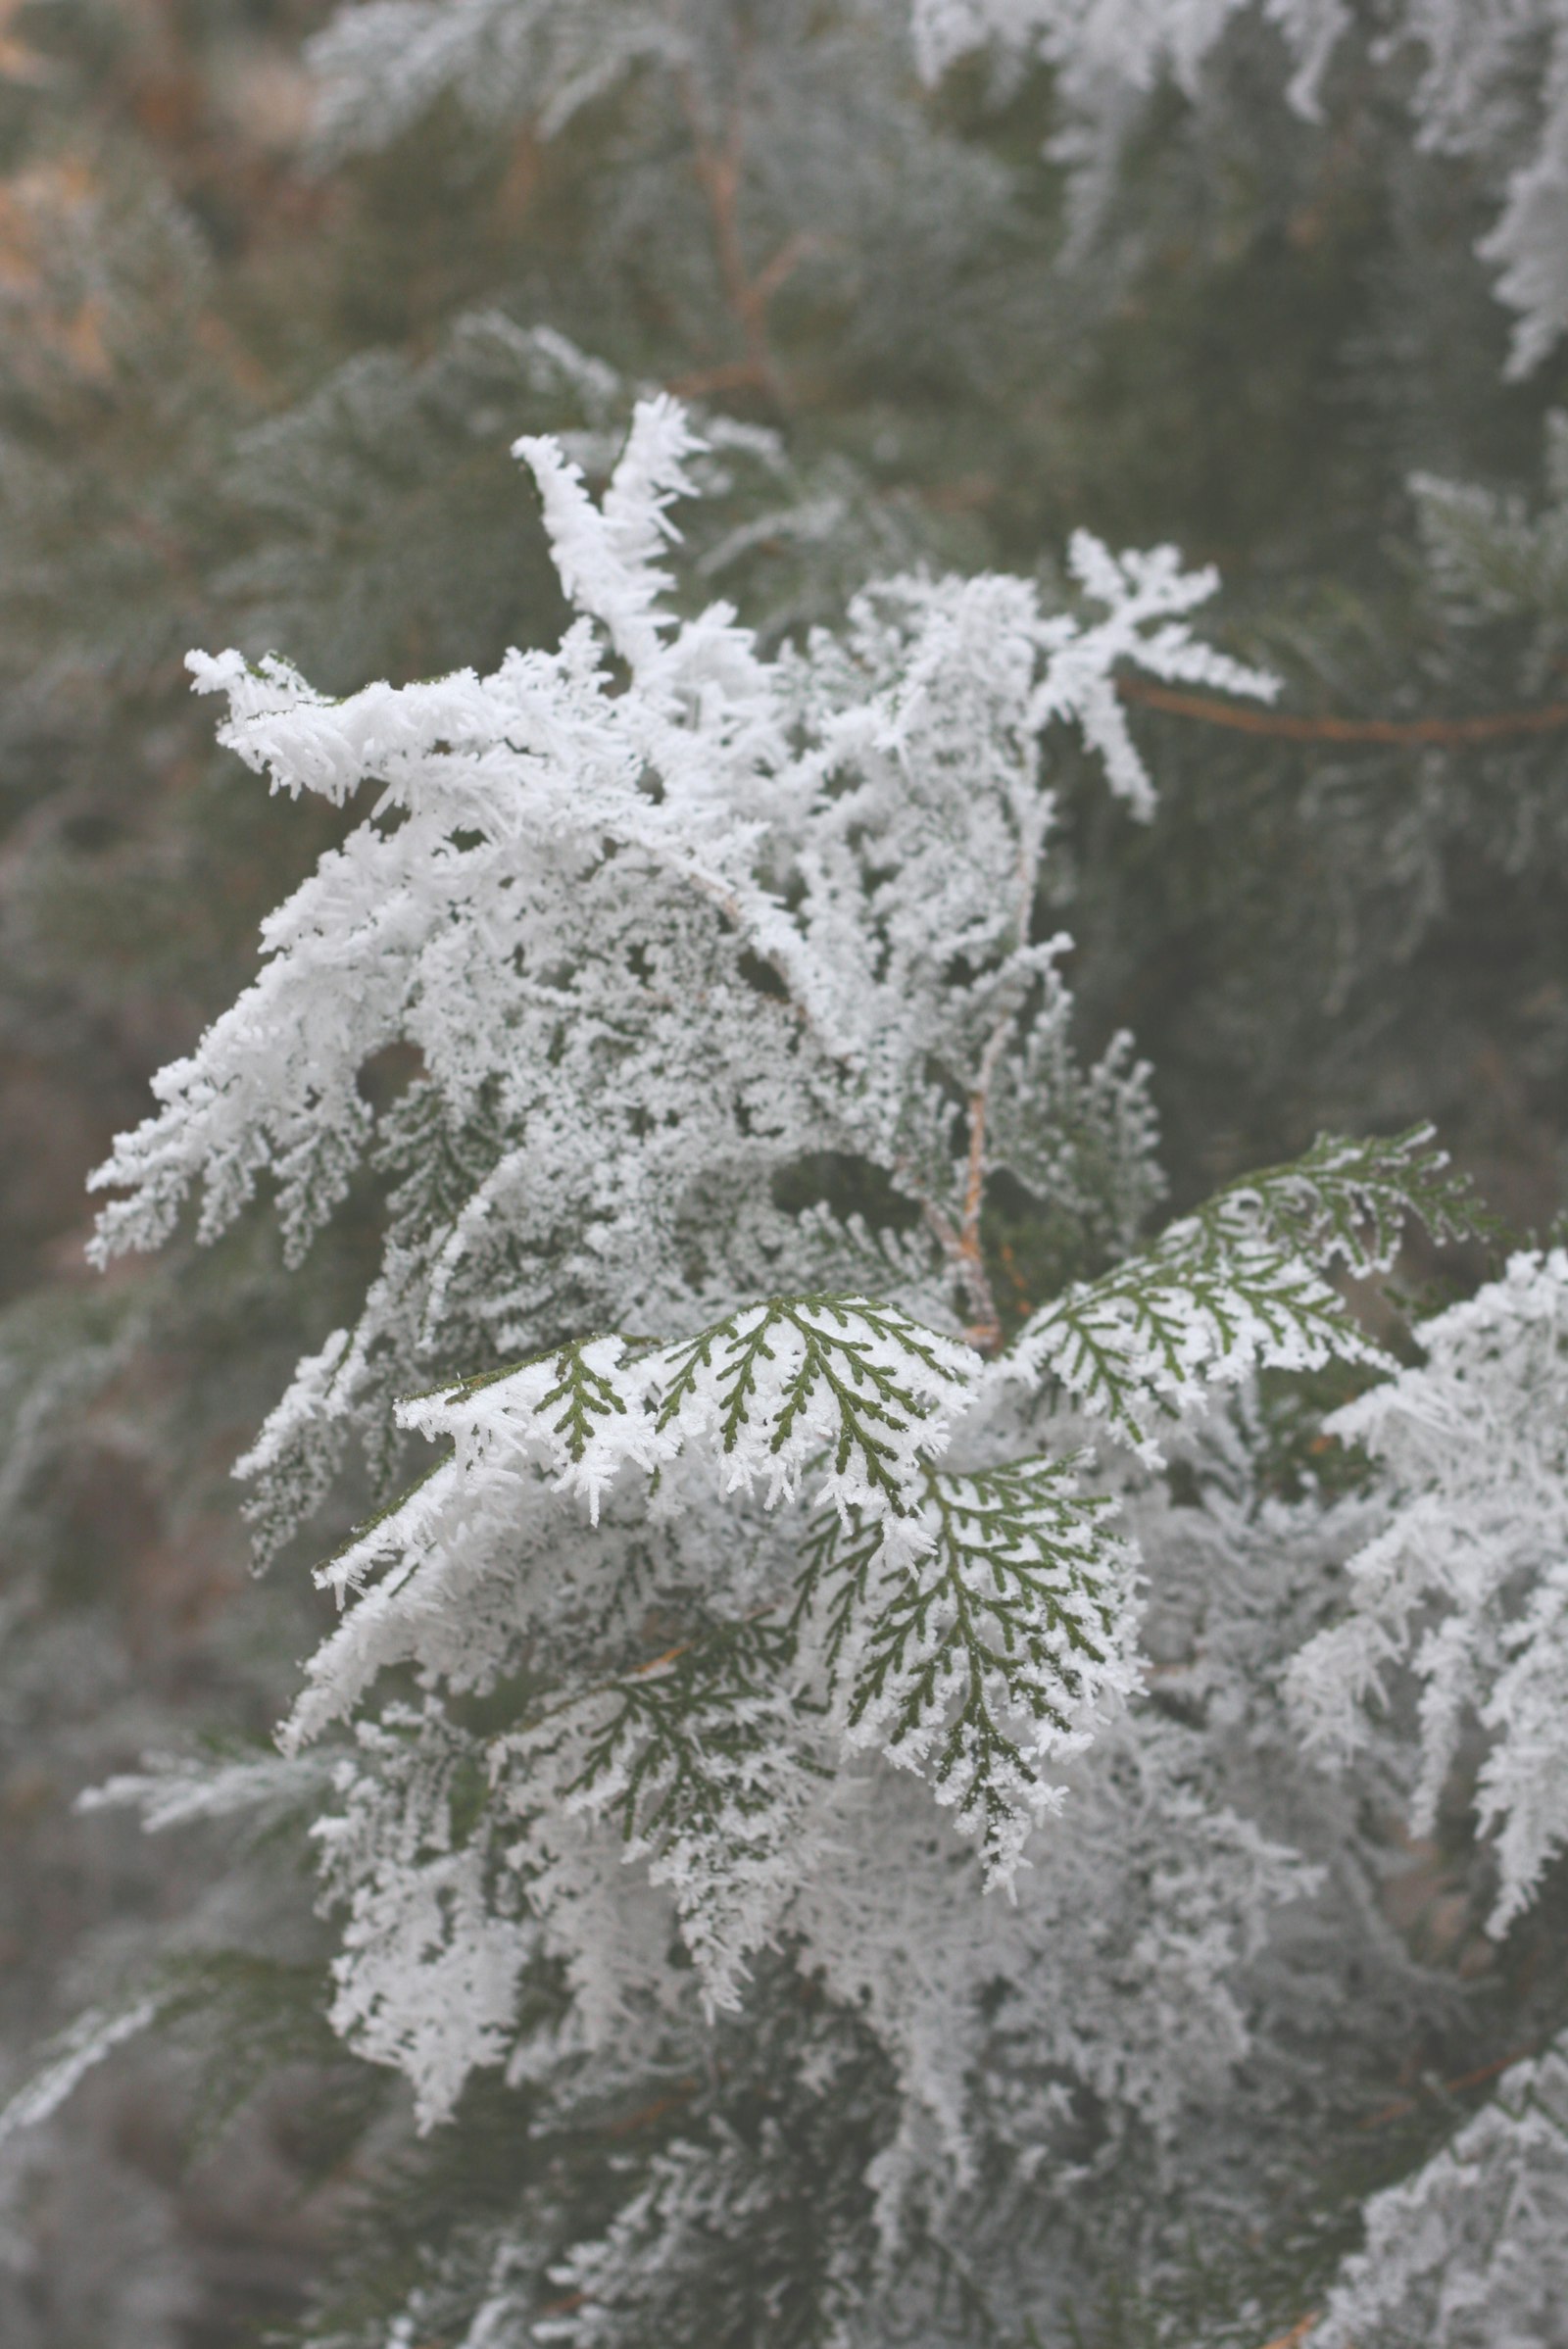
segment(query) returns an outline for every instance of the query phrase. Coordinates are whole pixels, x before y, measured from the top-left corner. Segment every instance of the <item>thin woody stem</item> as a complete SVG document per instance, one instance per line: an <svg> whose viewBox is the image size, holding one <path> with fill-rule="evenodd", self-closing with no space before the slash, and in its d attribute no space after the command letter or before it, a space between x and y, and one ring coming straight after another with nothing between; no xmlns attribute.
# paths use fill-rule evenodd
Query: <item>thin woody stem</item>
<svg viewBox="0 0 1568 2349"><path fill-rule="evenodd" d="M949 1263L956 1269L978 1318L964 1332L967 1342L982 1352L993 1352L1000 1343L1000 1324L978 1245L929 1199L911 1191L911 1196L918 1197L923 1217Z"/></svg>
<svg viewBox="0 0 1568 2349"><path fill-rule="evenodd" d="M1284 2332L1264 2345L1264 2349L1298 2349L1317 2323L1320 2312L1313 2310L1304 2315Z"/></svg>
<svg viewBox="0 0 1568 2349"><path fill-rule="evenodd" d="M768 388L759 376L755 363L749 359L740 359L686 372L667 380L667 388L678 397L685 399L704 399L729 391Z"/></svg>
<svg viewBox="0 0 1568 2349"><path fill-rule="evenodd" d="M1306 743L1320 742L1391 747L1465 747L1568 729L1568 703L1549 704L1531 710L1496 712L1464 717L1403 720L1304 715L1264 710L1173 690L1140 677L1122 677L1116 683L1120 698L1177 715L1266 738Z"/></svg>
<svg viewBox="0 0 1568 2349"><path fill-rule="evenodd" d="M814 240L803 233L792 234L756 275L748 269L739 223L739 196L744 161L743 120L739 100L730 107L725 137L720 145L710 134L694 79L689 70L678 76L681 103L692 138L694 171L707 200L719 273L727 305L739 328L745 357L681 377L671 388L688 395L720 389L757 388L782 403L783 393L765 330L768 303L813 246Z"/></svg>
<svg viewBox="0 0 1568 2349"><path fill-rule="evenodd" d="M986 1140L991 1089L997 1064L1010 1032L1011 1020L1001 1021L988 1041L982 1055L978 1082L968 1101L968 1145L962 1213L957 1225L929 1199L921 1201L925 1219L962 1284L976 1318L964 1333L970 1345L987 1355L1000 1349L1004 1332L985 1261L981 1232L986 1162Z"/></svg>
<svg viewBox="0 0 1568 2349"><path fill-rule="evenodd" d="M981 1226L986 1169L986 1142L991 1090L998 1062L1011 1030L1011 1018L1000 1022L988 1041L982 1056L978 1084L970 1097L968 1111L969 1137L962 1221L958 1235L957 1259L978 1319L967 1335L978 1350L991 1354L1000 1348L1003 1334L1000 1316L984 1260Z"/></svg>
<svg viewBox="0 0 1568 2349"><path fill-rule="evenodd" d="M1510 2052L1471 2071L1436 2084L1436 2093L1445 2096L1460 2092L1482 2084L1518 2063L1539 2052L1540 2043L1536 2042ZM1368 2130L1386 2126L1420 2109L1420 2099L1414 2095L1396 2099L1358 2124L1361 2129Z"/></svg>

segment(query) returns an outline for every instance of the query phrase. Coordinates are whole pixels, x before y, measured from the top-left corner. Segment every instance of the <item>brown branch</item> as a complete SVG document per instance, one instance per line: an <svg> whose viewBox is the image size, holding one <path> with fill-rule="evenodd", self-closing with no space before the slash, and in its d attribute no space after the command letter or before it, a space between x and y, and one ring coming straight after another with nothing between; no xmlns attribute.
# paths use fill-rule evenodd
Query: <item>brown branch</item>
<svg viewBox="0 0 1568 2349"><path fill-rule="evenodd" d="M981 1352L994 1353L1001 1347L1003 1334L1001 1319L985 1265L981 1230L986 1165L986 1147L990 1095L998 1064L1012 1030L1011 1016L1002 1020L993 1032L982 1054L978 1082L969 1101L969 1139L962 1226L959 1236L959 1258L978 1317L977 1324L967 1333L970 1342Z"/></svg>
<svg viewBox="0 0 1568 2349"><path fill-rule="evenodd" d="M818 250L818 240L808 232L797 231L791 234L751 281L751 296L757 303L760 315L804 260Z"/></svg>
<svg viewBox="0 0 1568 2349"><path fill-rule="evenodd" d="M816 243L805 233L792 234L755 275L748 267L739 222L739 201L744 160L743 113L738 99L730 108L723 144L716 143L709 131L693 75L687 71L678 77L681 104L691 136L693 169L708 205L719 275L728 308L739 329L744 358L681 376L669 388L685 395L734 388L755 388L782 404L783 393L766 333L766 313L771 300Z"/></svg>
<svg viewBox="0 0 1568 2349"><path fill-rule="evenodd" d="M643 1663L630 1668L622 1677L626 1679L648 1677L691 1652L702 1642L698 1637L671 1645ZM775 1611L778 1601L770 1600L762 1602L746 1611L737 1621L749 1625ZM594 1694L612 1692L618 1684L618 1680L606 1683L601 1688L587 1691Z"/></svg>
<svg viewBox="0 0 1568 2349"><path fill-rule="evenodd" d="M911 1196L919 1198L925 1219L965 1290L976 1318L964 1333L968 1343L983 1354L998 1352L1003 1337L1001 1318L985 1262L981 1231L986 1166L986 1141L990 1092L998 1059L1007 1040L1012 1022L1007 1018L995 1030L982 1054L978 1082L967 1102L969 1135L961 1221L956 1226L949 1215L910 1187Z"/></svg>
<svg viewBox="0 0 1568 2349"><path fill-rule="evenodd" d="M1460 2076L1437 2084L1437 2093L1445 2095L1460 2092L1482 2084L1539 2051L1539 2044L1513 2051ZM1368 2130L1388 2125L1419 2109L1420 2098L1408 2096L1394 2101L1359 2124L1361 2130Z"/></svg>
<svg viewBox="0 0 1568 2349"><path fill-rule="evenodd" d="M700 2084L696 2080L683 2080L674 2088L628 2115L614 2121L604 2124L599 2133L617 2138L628 2136L654 2125L675 2111L682 2109L698 2092Z"/></svg>
<svg viewBox="0 0 1568 2349"><path fill-rule="evenodd" d="M987 1067L969 1104L969 1138L962 1223L957 1235L955 1257L976 1312L976 1321L965 1333L970 1344L983 1353L996 1353L1002 1342L1001 1322L984 1260L980 1230L985 1172L985 1145L991 1069Z"/></svg>
<svg viewBox="0 0 1568 2349"><path fill-rule="evenodd" d="M1263 2345L1263 2349L1298 2349L1318 2320L1320 2312L1313 2309L1285 2331Z"/></svg>
<svg viewBox="0 0 1568 2349"><path fill-rule="evenodd" d="M691 370L666 380L666 388L678 398L689 399L708 398L714 394L740 389L761 391L773 396L774 386L771 372L761 370L753 359L747 358L717 364L710 367Z"/></svg>
<svg viewBox="0 0 1568 2349"><path fill-rule="evenodd" d="M1533 710L1495 712L1467 717L1401 720L1306 715L1259 710L1167 688L1140 677L1121 677L1116 683L1122 700L1145 705L1163 711L1261 737L1307 743L1334 743L1390 747L1464 747L1568 729L1568 704L1548 704Z"/></svg>
<svg viewBox="0 0 1568 2349"><path fill-rule="evenodd" d="M1027 1317L1033 1314L1035 1307L1018 1266L1015 1253L1009 1242L1002 1240L998 1251L1014 1294L1017 1310Z"/></svg>
<svg viewBox="0 0 1568 2349"><path fill-rule="evenodd" d="M937 1241L948 1262L955 1270L979 1319L963 1332L966 1341L982 1352L995 1351L1000 1342L1000 1326L978 1244L911 1182L905 1166L894 1168L908 1196L919 1204L925 1223Z"/></svg>

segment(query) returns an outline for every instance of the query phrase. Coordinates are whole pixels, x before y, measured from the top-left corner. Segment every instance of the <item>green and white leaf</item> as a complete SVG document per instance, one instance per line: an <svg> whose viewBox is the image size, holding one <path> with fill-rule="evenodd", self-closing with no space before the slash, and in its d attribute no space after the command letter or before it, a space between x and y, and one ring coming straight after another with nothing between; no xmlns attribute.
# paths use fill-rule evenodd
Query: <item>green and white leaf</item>
<svg viewBox="0 0 1568 2349"><path fill-rule="evenodd" d="M669 1885L686 1942L711 2008L739 2008L748 1955L768 1936L801 1872L803 1828L818 1778L801 1732L808 1719L792 1693L795 1639L784 1627L756 1620L715 1626L705 1635L553 1709L543 1722L496 1740L490 1751L491 1774L504 1799L529 1815L545 1795L565 1814L617 1827L629 1861L647 1860L650 1883Z"/></svg>
<svg viewBox="0 0 1568 2349"><path fill-rule="evenodd" d="M1442 1239L1481 1229L1482 1219L1463 1183L1448 1175L1426 1128L1390 1141L1320 1140L1301 1160L1241 1180L1172 1225L1149 1248L1095 1282L1076 1284L1030 1319L997 1376L1055 1389L1152 1461L1159 1457L1154 1433L1159 1421L1201 1406L1212 1388L1232 1386L1262 1366L1308 1372L1336 1359L1389 1368L1391 1358L1366 1331L1328 1277L1336 1265L1354 1278L1389 1270L1412 1216Z"/></svg>
<svg viewBox="0 0 1568 2349"><path fill-rule="evenodd" d="M795 1496L808 1470L820 1473L819 1496L845 1509L876 1497L897 1511L907 1507L924 1458L939 1452L977 1374L976 1358L962 1343L923 1326L899 1308L857 1297L808 1297L779 1298L744 1308L692 1338L655 1348L611 1336L572 1344L522 1367L474 1380L401 1407L405 1426L452 1442L461 1474L516 1476L534 1462L553 1474L559 1488L585 1501L596 1523L605 1494L628 1465L650 1475L684 1453L710 1457L724 1492L751 1493L760 1486L768 1508Z"/></svg>
<svg viewBox="0 0 1568 2349"><path fill-rule="evenodd" d="M894 1763L923 1775L983 1852L987 1884L1010 1884L1031 1828L1061 1803L1061 1788L1042 1773L1081 1752L1097 1724L1123 1701L1137 1681L1135 1551L1109 1530L1112 1502L1077 1492L1076 1463L1034 1459L962 1475L925 1471L919 1512L904 1517L873 1508L820 1520L803 1579L797 1620L815 1617L847 1741L880 1748Z"/></svg>

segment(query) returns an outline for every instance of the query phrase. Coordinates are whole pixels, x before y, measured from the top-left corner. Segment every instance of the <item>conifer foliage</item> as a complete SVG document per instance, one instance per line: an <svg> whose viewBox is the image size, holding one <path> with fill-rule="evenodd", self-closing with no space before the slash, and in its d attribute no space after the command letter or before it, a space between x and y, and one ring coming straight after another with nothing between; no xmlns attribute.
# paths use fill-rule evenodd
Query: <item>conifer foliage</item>
<svg viewBox="0 0 1568 2349"><path fill-rule="evenodd" d="M725 605L677 618L662 564L695 436L671 402L642 404L601 502L555 442L523 440L574 621L555 654L510 655L500 671L325 700L279 661L192 658L198 686L228 695L227 742L284 792L377 793L368 815L268 925L262 977L157 1088L164 1106L106 1164L99 1251L162 1240L194 1183L210 1237L268 1180L290 1248L303 1248L368 1159L392 1175L392 1221L362 1317L307 1362L248 1460L270 1530L289 1529L331 1473L312 1448L362 1426L389 1464L380 1423L414 1365L523 1352L396 1404L398 1426L444 1455L321 1570L345 1606L283 1734L289 1754L348 1734L316 1835L325 1895L343 1919L330 2020L352 2048L407 2074L423 2128L449 2120L476 2067L576 2102L621 2073L633 2016L677 2044L729 2011L746 2030L761 1952L858 1983L906 2113L865 2171L885 2258L896 2258L910 2200L945 2197L985 2162L956 2079L931 2078L930 2005L890 1984L900 1953L857 1908L907 1773L977 1849L966 1968L1004 1966L984 1894L1030 1907L1035 1844L1140 1684L1138 1557L1080 1435L1157 1462L1159 1430L1261 1372L1381 1360L1328 1276L1387 1268L1412 1208L1442 1236L1469 1219L1425 1141L1333 1146L1229 1191L1138 1253L1136 1226L1154 1193L1145 1079L1120 1038L1088 1075L1062 1060L1064 938L1035 936L1054 734L1076 728L1135 814L1153 795L1111 685L1120 666L1254 695L1270 684L1194 638L1188 615L1214 584L1175 561L1074 544L1075 608L1005 576L872 583L845 623L766 659ZM1112 1268L1071 1285L1004 1339L985 1245L986 1187L1004 1170L1026 1188L1046 1160L1056 1196L1119 1197ZM629 2210L599 2252L566 2257L586 2311L560 2338L629 2338L612 2313L680 2221L662 2205L655 2234ZM1293 1877L1291 1856L1199 1800L1184 1829L1249 1856L1207 1927L1238 1954ZM880 1211L789 1200L791 1178L822 1161L853 1165ZM404 1090L378 1117L357 1079L390 1046L417 1054ZM899 1865L939 1903L956 1859L918 1830ZM732 2193L720 2139L703 2154L701 2195ZM851 2313L869 2286L838 2255L831 2290ZM160 1777L114 1791L168 1808Z"/></svg>
<svg viewBox="0 0 1568 2349"><path fill-rule="evenodd" d="M54 320L38 347L82 407L64 457L27 367L0 373L0 492L18 526L0 580L21 690L0 742L38 803L0 871L0 916L28 944L76 907L67 1024L107 1017L119 896L178 974L120 1052L154 1094L94 1173L96 1292L0 1307L0 1526L33 1563L0 1615L4 1752L69 1741L86 1833L136 1826L207 1883L100 1934L56 2001L75 2015L0 2113L0 2218L24 2231L34 2137L160 2031L223 2120L299 2084L293 2143L341 2224L274 2309L290 2349L895 2349L1568 2348L1563 1864L1568 1845L1568 1262L1559 1234L1505 1234L1418 1117L1495 1095L1504 1129L1568 1030L1560 961L1539 956L1506 1058L1446 1019L1496 915L1561 884L1566 425L1548 407L1560 366L1567 16L1555 0L1475 9L1429 0L368 0L266 21L298 153L225 170L176 140L176 195L96 97L123 214L69 317L40 254L70 291L110 167L50 162L0 185L0 291ZM193 1698L121 1688L69 1628L73 1455L91 1440L158 1465L176 1528L245 1516L262 1585L216 1678L264 1743L192 1739ZM65 883L125 740L160 783L145 841L76 903ZM231 861L267 913L258 966L192 927L188 875ZM195 2339L172 2263L109 2324L134 2349ZM110 1690L98 1738L46 1725L72 1680ZM1265 321L1255 262L1312 317ZM1180 484L1191 434L1216 476L1208 505ZM1225 353L1196 401L1172 351ZM1494 341L1441 328L1436 282ZM0 2329L22 2260L0 2227ZM49 815L48 760L84 777ZM238 1450L239 1509L210 1494Z"/></svg>
<svg viewBox="0 0 1568 2349"><path fill-rule="evenodd" d="M1524 0L1524 5L1465 7L1453 0L1397 0L1370 12L1374 62L1408 83L1410 130L1422 145L1477 164L1492 185L1498 212L1479 249L1495 273L1498 295L1517 315L1509 371L1523 375L1539 365L1568 325L1568 278L1561 260L1568 138L1568 26L1555 0ZM914 0L914 34L923 69L934 78L957 58L995 43L1005 53L1036 51L1056 67L1069 120L1060 133L1062 153L1082 170L1102 164L1104 144L1125 135L1140 100L1168 73L1192 91L1234 19L1252 10L1276 30L1287 58L1289 101L1308 118L1322 114L1324 78L1357 27L1357 12L1345 0L1166 0L1152 7L1127 7L1114 0Z"/></svg>

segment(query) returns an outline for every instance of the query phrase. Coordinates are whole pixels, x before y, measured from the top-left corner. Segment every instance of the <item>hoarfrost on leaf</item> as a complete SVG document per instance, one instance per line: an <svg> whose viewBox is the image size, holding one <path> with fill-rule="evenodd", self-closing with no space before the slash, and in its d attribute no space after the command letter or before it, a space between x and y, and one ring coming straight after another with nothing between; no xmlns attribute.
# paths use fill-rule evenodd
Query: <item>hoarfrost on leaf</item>
<svg viewBox="0 0 1568 2349"><path fill-rule="evenodd" d="M1467 1730L1475 1724L1486 1739L1475 1794L1479 1827L1494 1835L1498 1881L1491 1930L1501 1933L1526 1906L1549 1861L1568 1844L1568 1251L1519 1251L1498 1280L1421 1326L1426 1359L1338 1412L1329 1429L1374 1454L1396 1499L1388 1526L1348 1562L1350 1612L1307 1644L1292 1670L1298 1705L1322 1744L1344 1751L1362 1736L1362 1707L1398 1668L1413 1674L1419 1692L1421 1763L1412 1815L1416 1833L1429 1833Z"/></svg>
<svg viewBox="0 0 1568 2349"><path fill-rule="evenodd" d="M329 1496L357 1441L374 1500L318 1577L339 1602L270 1762L155 1765L103 1790L160 1825L311 1798L322 1908L336 1928L329 2021L351 2049L407 2077L421 2129L451 2117L476 2070L530 2090L547 2129L611 2110L642 2078L710 2078L716 2036L761 2016L792 2038L767 2086L798 2099L798 2128L753 2144L718 2111L671 2132L615 2217L561 2266L560 2339L611 2340L619 2307L667 2326L710 2214L761 2245L819 2185L789 2167L819 2127L860 2231L830 2252L844 2277L926 2222L956 2230L997 2155L1021 2182L1050 2161L1068 2178L1075 2094L1104 2115L1102 2154L1173 2161L1184 2110L1226 2079L1250 2043L1235 1976L1314 1872L1247 1810L1250 1768L1146 1700L1144 1526L1181 1552L1152 1496L1159 1438L1184 1443L1216 1391L1241 1407L1258 1369L1385 1364L1334 1282L1389 1266L1411 1213L1441 1236L1471 1216L1427 1136L1323 1144L1142 1238L1160 1188L1147 1072L1122 1035L1087 1069L1073 1050L1065 938L1041 923L1058 743L1069 733L1134 816L1154 805L1115 681L1126 668L1258 695L1271 681L1204 646L1192 620L1214 576L1078 537L1063 598L1016 576L874 578L841 618L766 651L727 605L687 608L672 514L704 462L692 422L663 395L640 404L602 499L559 442L521 443L573 618L556 649L333 701L281 661L196 660L197 684L228 697L223 739L277 790L369 809L266 925L261 977L157 1085L158 1109L101 1169L100 1256L166 1238L194 1192L208 1239L267 1192L294 1256L366 1180L386 1201L380 1256L357 1309L308 1357L243 1462L271 1547ZM1050 1215L1070 1277L1014 1330L998 1304L989 1210L1004 1182ZM474 2340L536 2323L509 2237ZM832 2120L847 2080L867 2119L848 2135ZM1217 1539L1224 1570L1268 1529ZM396 1085L361 1081L395 1047Z"/></svg>
<svg viewBox="0 0 1568 2349"><path fill-rule="evenodd" d="M1531 2349L1557 2336L1568 2281L1568 2058L1559 2039L1537 2058L1510 2067L1486 2107L1459 2127L1448 2143L1409 2178L1369 2198L1364 2248L1344 2263L1314 2333L1326 2349L1348 2349L1373 2340L1392 2349Z"/></svg>

